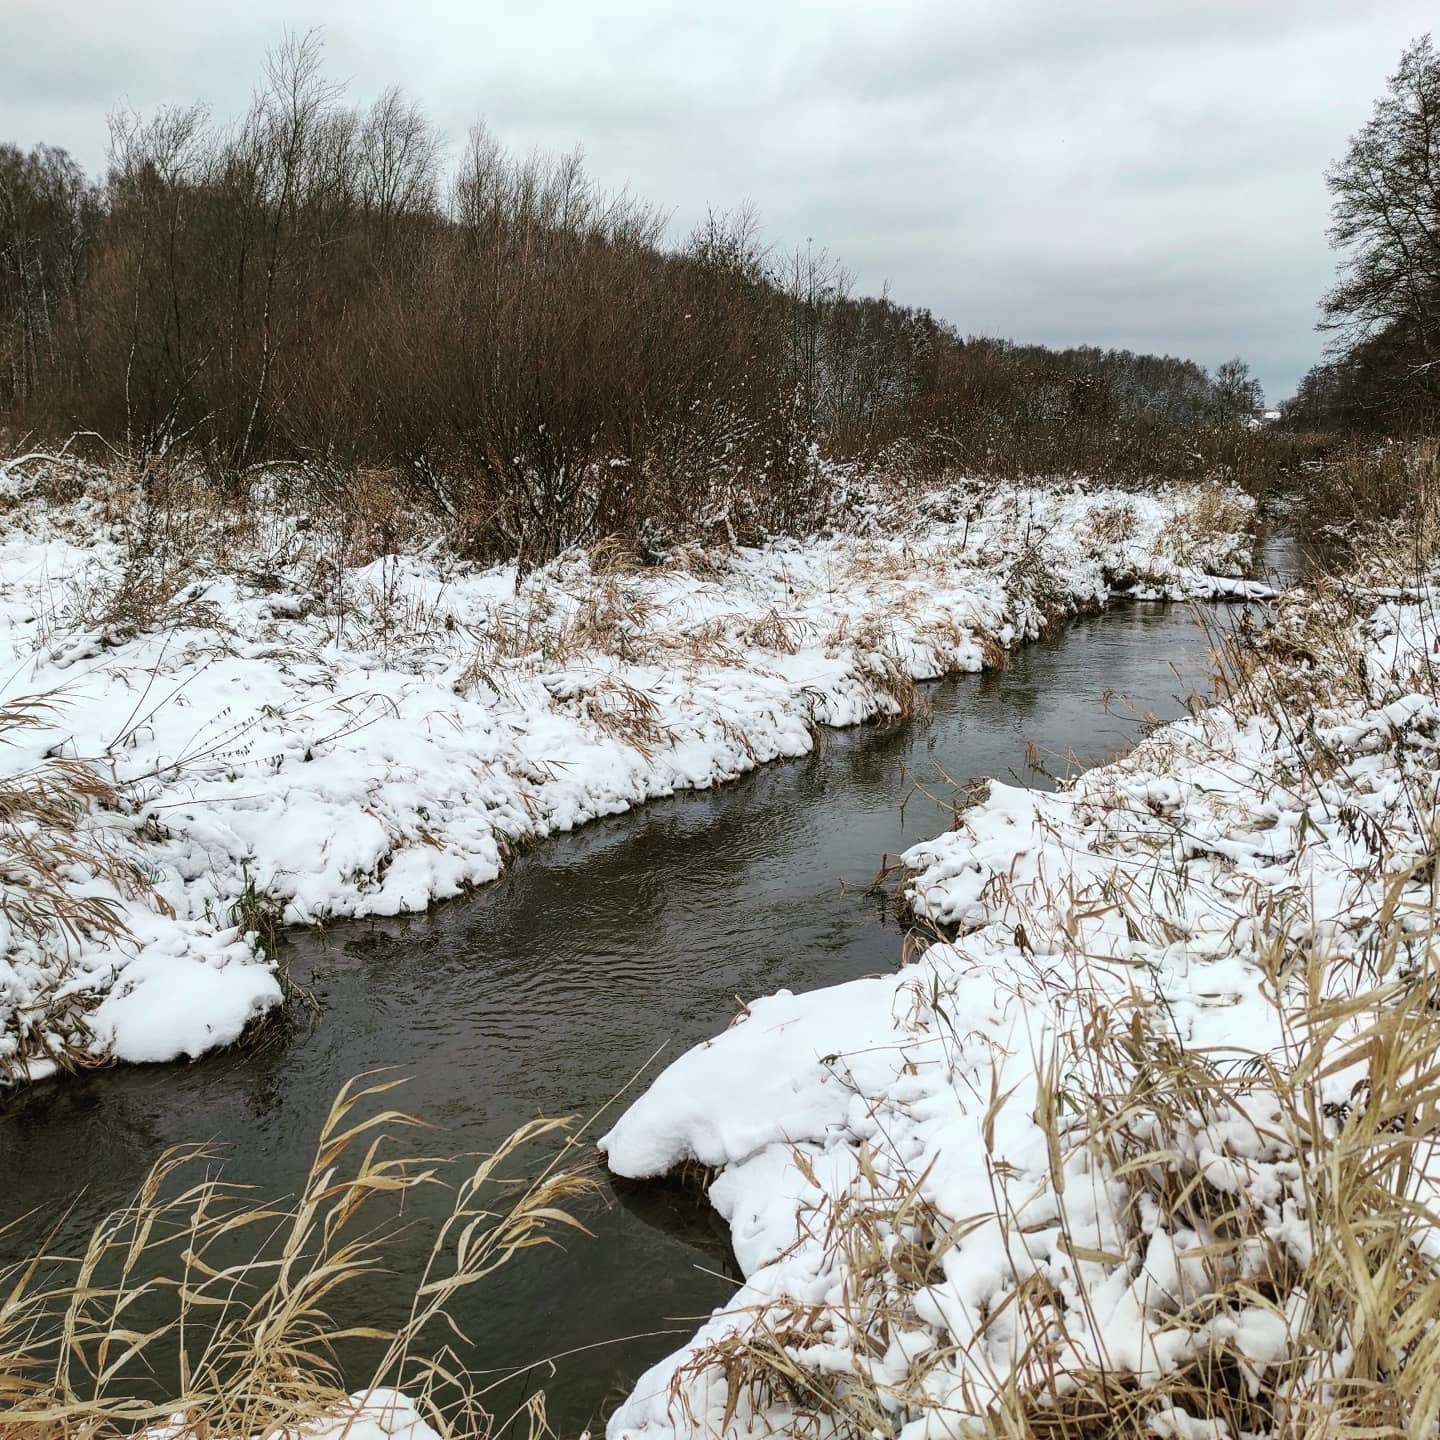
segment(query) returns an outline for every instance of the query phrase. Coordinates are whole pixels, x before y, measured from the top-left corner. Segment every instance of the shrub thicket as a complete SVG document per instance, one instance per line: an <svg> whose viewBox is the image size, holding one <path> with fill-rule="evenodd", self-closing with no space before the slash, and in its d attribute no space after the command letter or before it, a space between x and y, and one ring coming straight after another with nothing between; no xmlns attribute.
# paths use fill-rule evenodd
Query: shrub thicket
<svg viewBox="0 0 1440 1440"><path fill-rule="evenodd" d="M1060 352L962 337L928 312L854 294L844 273L822 252L768 253L750 212L712 216L680 245L669 243L663 213L629 194L604 194L577 156L511 158L479 127L447 173L440 136L419 109L392 89L367 110L352 108L324 75L315 37L288 40L271 56L250 111L232 128L215 126L202 106L112 117L109 173L95 184L60 150L0 148L0 401L13 432L55 439L88 430L144 469L181 453L238 494L254 466L296 460L337 478L375 468L461 526L477 552L540 562L572 543L708 523L736 532L792 529L818 520L826 461L858 461L921 474L957 464L1014 473L1071 472L1102 454L1142 475L1167 462L1157 438L1223 420L1217 385L1193 362L1092 348Z"/></svg>

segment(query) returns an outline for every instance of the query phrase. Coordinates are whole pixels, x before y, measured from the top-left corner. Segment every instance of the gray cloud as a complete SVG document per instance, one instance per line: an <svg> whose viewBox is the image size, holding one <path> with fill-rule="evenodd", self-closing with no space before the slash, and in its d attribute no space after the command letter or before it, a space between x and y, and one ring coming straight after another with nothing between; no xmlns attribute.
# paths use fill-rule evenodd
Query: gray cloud
<svg viewBox="0 0 1440 1440"><path fill-rule="evenodd" d="M331 72L362 102L395 80L422 102L455 143L480 116L513 149L584 147L596 177L672 209L676 234L716 208L753 201L780 249L813 238L847 263L859 286L930 307L963 330L1060 344L1086 342L1183 353L1212 366L1236 351L1250 358L1277 399L1319 355L1314 308L1331 275L1323 169L1367 115L1403 45L1431 22L1420 0L962 0L859 4L843 0L735 0L723 7L532 0L522 6L461 0L253 0L245 6L195 6L191 0L0 0L0 139L62 144L93 169L104 165L105 113L121 100L141 109L204 98L222 118L242 111L266 49L285 28L324 27Z"/></svg>

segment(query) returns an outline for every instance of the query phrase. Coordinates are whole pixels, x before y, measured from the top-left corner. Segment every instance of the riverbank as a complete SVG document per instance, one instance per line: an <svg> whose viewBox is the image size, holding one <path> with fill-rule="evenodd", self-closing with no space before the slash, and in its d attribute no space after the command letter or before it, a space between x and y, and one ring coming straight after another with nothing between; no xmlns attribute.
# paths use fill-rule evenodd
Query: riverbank
<svg viewBox="0 0 1440 1440"><path fill-rule="evenodd" d="M1065 615L1104 604L1118 590L1154 596L1245 592L1208 576L1243 570L1251 508L1243 496L1204 488L1137 496L1091 487L956 486L922 494L856 491L843 529L804 543L683 552L643 567L613 552L573 555L522 577L511 567L481 569L388 518L367 535L286 506L272 481L259 481L247 504L182 511L111 475L27 468L0 473L7 529L0 546L6 877L0 992L0 1071L14 1080L103 1059L166 1060L229 1043L282 995L264 944L277 925L410 912L496 878L520 846L678 789L718 784L770 759L809 751L815 727L908 713L917 679L980 668Z"/></svg>
<svg viewBox="0 0 1440 1440"><path fill-rule="evenodd" d="M1414 582L1383 595L1354 584L1296 593L1265 632L1230 650L1223 703L1157 732L1124 758L1051 795L994 783L948 833L907 852L909 904L933 941L893 975L750 1002L732 1027L674 1062L601 1141L612 1170L636 1178L692 1160L716 1170L709 1198L727 1221L746 1283L688 1345L643 1377L610 1422L610 1436L853 1434L1069 1433L1096 1423L1158 1435L1239 1435L1330 1416L1423 1434L1433 1422L1436 1183L1435 830L1440 717L1435 594Z"/></svg>

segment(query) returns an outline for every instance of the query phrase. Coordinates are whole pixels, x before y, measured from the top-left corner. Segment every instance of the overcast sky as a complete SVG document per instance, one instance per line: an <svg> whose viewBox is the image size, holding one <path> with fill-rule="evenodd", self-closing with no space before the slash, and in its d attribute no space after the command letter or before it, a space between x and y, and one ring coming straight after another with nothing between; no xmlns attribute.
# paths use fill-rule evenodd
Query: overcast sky
<svg viewBox="0 0 1440 1440"><path fill-rule="evenodd" d="M0 140L58 143L95 170L104 165L105 115L120 100L141 109L204 98L221 118L243 110L265 51L286 29L324 28L328 69L363 104L393 81L423 103L457 148L477 117L514 149L584 147L592 173L672 209L678 235L706 212L753 201L771 243L783 249L812 238L845 262L860 288L929 307L966 332L1058 344L1086 342L1187 355L1211 367L1236 351L1252 361L1275 402L1319 356L1315 303L1331 277L1323 170L1369 113L1404 45L1432 23L1433 7L1411 0L938 0L934 3L732 0L706 5L563 0L404 0L126 0L0 0Z"/></svg>

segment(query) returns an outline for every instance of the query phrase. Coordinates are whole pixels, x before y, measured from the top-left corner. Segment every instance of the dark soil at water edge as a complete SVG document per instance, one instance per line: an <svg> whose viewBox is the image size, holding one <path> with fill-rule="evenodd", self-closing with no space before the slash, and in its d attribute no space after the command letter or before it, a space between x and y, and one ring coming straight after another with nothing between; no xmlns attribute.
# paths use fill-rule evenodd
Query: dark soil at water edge
<svg viewBox="0 0 1440 1440"><path fill-rule="evenodd" d="M129 1195L156 1154L172 1143L224 1139L228 1176L273 1193L293 1191L306 1169L319 1120L348 1076L385 1065L411 1077L402 1106L440 1127L426 1147L447 1152L490 1150L519 1122L538 1113L588 1115L607 1103L659 1050L663 1058L715 1032L737 1009L737 997L831 984L894 965L902 941L891 906L868 889L883 858L948 826L953 782L986 775L1052 784L1026 764L1031 743L1058 774L1070 754L1087 763L1115 754L1141 731L1146 715L1173 719L1205 684L1208 634L1237 610L1138 603L1074 623L1014 656L1007 670L927 688L928 720L827 734L809 759L770 766L720 791L683 795L543 844L489 892L406 921L339 925L289 939L287 964L319 1000L320 1018L272 1026L261 1044L185 1066L127 1068L44 1083L0 1103L1 1223L31 1211L31 1219L0 1236L0 1263L24 1255L67 1206L60 1239L72 1238ZM598 1417L640 1370L681 1343L702 1316L731 1295L736 1278L723 1226L679 1188L608 1189L606 1206L587 1217L595 1238L523 1257L454 1307L477 1367L515 1367L575 1351L517 1381L547 1389L552 1423L565 1434ZM352 1292L337 1319L385 1318L404 1306L423 1257L391 1253L393 1273ZM1270 568L1292 569L1297 559L1278 544L1266 551Z"/></svg>

